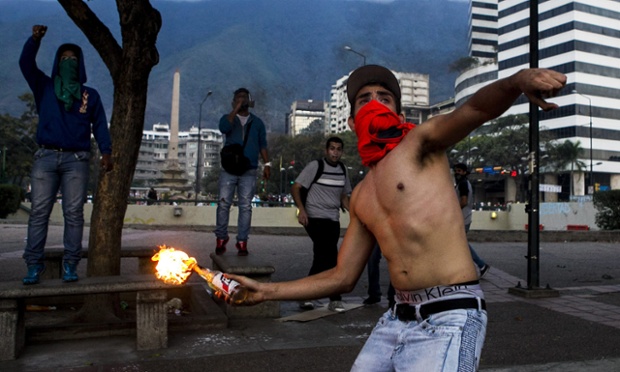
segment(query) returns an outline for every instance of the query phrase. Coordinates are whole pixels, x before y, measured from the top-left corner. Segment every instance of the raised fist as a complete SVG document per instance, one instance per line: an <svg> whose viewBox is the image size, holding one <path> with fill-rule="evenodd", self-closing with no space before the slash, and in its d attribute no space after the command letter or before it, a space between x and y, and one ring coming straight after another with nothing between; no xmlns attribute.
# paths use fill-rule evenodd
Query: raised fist
<svg viewBox="0 0 620 372"><path fill-rule="evenodd" d="M47 30L47 26L43 25L34 25L32 29L32 34L33 38L35 41L39 41L44 37Z"/></svg>

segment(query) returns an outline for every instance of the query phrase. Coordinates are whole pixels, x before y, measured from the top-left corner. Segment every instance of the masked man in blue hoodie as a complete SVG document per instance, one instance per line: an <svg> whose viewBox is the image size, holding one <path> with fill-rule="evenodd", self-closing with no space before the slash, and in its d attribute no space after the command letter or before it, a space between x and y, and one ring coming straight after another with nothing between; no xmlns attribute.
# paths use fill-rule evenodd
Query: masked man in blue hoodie
<svg viewBox="0 0 620 372"><path fill-rule="evenodd" d="M36 55L48 27L35 24L32 35L25 43L19 62L21 71L33 93L39 118L36 140L40 148L35 153L31 176L31 212L28 224L27 242L23 256L28 271L22 282L27 285L38 283L44 268L44 251L47 235L49 218L59 190L62 195L62 207L65 224L64 231L63 281L70 282L78 280L77 269L81 256L84 219L83 206L86 201L89 176L90 140L92 131L102 155L100 165L104 172L112 171L111 144L105 112L98 93L95 89L83 85L87 80L82 49L75 44L63 44L57 50L52 69L51 77L42 72L36 64Z"/></svg>

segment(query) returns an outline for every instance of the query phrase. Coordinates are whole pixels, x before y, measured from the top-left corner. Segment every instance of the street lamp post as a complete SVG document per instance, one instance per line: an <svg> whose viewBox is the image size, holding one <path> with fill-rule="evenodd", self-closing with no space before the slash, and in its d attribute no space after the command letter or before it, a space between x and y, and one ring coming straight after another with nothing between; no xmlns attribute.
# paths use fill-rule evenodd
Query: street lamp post
<svg viewBox="0 0 620 372"><path fill-rule="evenodd" d="M363 59L363 64L365 67L366 63L366 56L363 54L356 51L349 46L344 46L344 49L348 51L352 52L362 57Z"/></svg>
<svg viewBox="0 0 620 372"><path fill-rule="evenodd" d="M201 129L202 107L207 99L212 93L212 91L208 91L208 92L202 101L199 106L198 132L197 151L196 173L195 184L195 205L199 204L198 203L198 197L200 193L201 185L200 187L201 174L200 176L201 153Z"/></svg>
<svg viewBox="0 0 620 372"><path fill-rule="evenodd" d="M589 104L589 130L590 152L590 176L589 185L592 190L594 186L593 181L593 148L592 119L592 103L591 98L583 94L582 94L576 90L571 91L576 94L580 95L588 100Z"/></svg>

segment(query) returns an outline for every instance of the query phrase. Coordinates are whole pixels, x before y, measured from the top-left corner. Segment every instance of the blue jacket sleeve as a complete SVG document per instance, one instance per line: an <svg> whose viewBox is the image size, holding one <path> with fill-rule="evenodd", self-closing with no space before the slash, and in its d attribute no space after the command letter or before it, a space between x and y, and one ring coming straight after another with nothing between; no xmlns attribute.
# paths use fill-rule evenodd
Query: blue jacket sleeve
<svg viewBox="0 0 620 372"><path fill-rule="evenodd" d="M29 37L24 45L19 61L20 68L23 75L34 95L35 101L38 105L45 86L46 79L49 79L38 67L36 63L36 57L41 43L36 41L31 37Z"/></svg>
<svg viewBox="0 0 620 372"><path fill-rule="evenodd" d="M227 116L229 115L223 115L220 120L219 125L219 129L222 133L227 135L228 134L232 131L232 124L228 121Z"/></svg>

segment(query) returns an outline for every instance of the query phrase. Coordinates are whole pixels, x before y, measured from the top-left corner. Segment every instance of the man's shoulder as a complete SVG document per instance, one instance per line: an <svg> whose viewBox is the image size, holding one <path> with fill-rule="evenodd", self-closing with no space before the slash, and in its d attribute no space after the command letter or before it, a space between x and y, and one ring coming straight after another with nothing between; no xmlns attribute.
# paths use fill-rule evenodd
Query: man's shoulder
<svg viewBox="0 0 620 372"><path fill-rule="evenodd" d="M320 166L321 160L319 159L313 159L307 163L303 170L311 170L315 169L316 170Z"/></svg>

